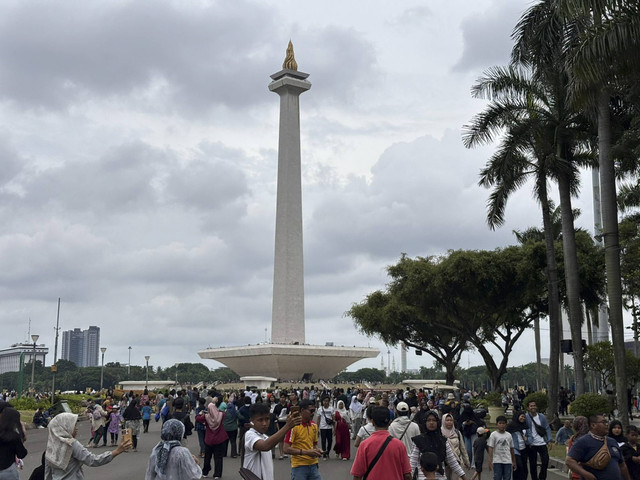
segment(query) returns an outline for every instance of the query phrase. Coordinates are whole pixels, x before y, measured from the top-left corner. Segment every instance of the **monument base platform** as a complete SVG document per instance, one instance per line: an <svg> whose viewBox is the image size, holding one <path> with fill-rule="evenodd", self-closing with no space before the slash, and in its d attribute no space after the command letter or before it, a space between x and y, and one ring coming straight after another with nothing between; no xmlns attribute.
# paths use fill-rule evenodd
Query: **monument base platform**
<svg viewBox="0 0 640 480"><path fill-rule="evenodd" d="M362 359L376 357L379 353L379 349L364 347L345 347L306 345L270 344L262 344L237 347L225 347L203 350L197 353L202 359L213 359L223 364L241 376L255 376L276 377L280 380L292 380L331 379L350 365Z"/></svg>

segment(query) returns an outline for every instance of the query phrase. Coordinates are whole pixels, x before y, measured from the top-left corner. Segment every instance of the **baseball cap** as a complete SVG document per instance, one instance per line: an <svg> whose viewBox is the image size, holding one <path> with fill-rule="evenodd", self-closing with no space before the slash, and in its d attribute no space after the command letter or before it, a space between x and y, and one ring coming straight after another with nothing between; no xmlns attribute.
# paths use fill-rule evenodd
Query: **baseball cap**
<svg viewBox="0 0 640 480"><path fill-rule="evenodd" d="M399 402L397 405L396 410L400 412L407 412L409 411L409 407L407 403L405 402Z"/></svg>
<svg viewBox="0 0 640 480"><path fill-rule="evenodd" d="M477 432L478 435L482 435L489 431L487 429L483 427L478 427Z"/></svg>

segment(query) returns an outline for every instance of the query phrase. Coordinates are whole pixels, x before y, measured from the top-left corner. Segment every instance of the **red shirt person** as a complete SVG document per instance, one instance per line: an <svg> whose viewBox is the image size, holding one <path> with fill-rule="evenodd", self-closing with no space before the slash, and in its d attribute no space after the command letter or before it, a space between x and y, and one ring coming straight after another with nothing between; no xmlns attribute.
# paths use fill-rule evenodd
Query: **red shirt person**
<svg viewBox="0 0 640 480"><path fill-rule="evenodd" d="M351 469L352 480L361 480L366 474L368 480L411 480L411 468L405 446L400 440L390 437L387 431L391 419L389 409L385 407L374 407L371 416L376 430L364 441L360 445ZM373 463L378 455L377 462ZM378 456L379 451L383 452Z"/></svg>

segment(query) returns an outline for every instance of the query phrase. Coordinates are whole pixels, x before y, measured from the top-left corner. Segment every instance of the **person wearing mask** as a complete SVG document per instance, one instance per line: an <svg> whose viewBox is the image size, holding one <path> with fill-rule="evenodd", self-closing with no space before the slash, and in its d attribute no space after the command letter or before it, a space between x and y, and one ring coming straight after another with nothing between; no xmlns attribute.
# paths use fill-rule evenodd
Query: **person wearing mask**
<svg viewBox="0 0 640 480"><path fill-rule="evenodd" d="M60 413L50 421L45 459L45 479L50 480L84 480L83 466L97 467L109 463L117 456L131 448L131 442L127 440L123 441L115 450L97 455L93 454L82 445L76 438L78 431L77 425L78 415L70 413Z"/></svg>
<svg viewBox="0 0 640 480"><path fill-rule="evenodd" d="M184 435L184 425L181 421L174 419L169 419L162 425L161 434L161 441L156 445L152 451L145 476L145 480L197 480L202 478L202 471L199 465L198 459L185 447L181 446L181 441Z"/></svg>

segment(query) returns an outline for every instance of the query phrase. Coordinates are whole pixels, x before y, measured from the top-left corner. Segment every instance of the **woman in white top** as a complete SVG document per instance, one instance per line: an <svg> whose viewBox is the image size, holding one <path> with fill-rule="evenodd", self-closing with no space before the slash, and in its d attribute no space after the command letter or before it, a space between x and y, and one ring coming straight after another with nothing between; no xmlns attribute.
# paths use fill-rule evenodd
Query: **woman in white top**
<svg viewBox="0 0 640 480"><path fill-rule="evenodd" d="M357 433L356 438L354 442L354 447L358 447L362 441L369 437L375 431L375 427L370 419L366 424L361 427ZM368 413L367 418L371 418L370 414L373 407L374 406L370 406L366 408Z"/></svg>

